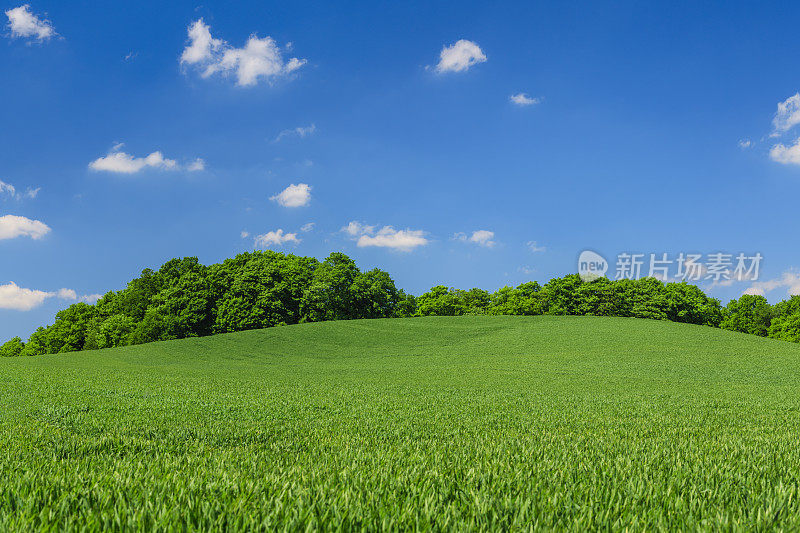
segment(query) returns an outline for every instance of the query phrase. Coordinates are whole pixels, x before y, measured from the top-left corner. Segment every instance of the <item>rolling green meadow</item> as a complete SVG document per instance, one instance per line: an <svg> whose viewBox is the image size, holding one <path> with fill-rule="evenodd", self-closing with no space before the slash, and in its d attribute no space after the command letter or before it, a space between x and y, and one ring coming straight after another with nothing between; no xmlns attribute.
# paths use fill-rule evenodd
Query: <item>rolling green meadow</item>
<svg viewBox="0 0 800 533"><path fill-rule="evenodd" d="M800 345L701 326L627 318L574 317L465 316L320 322L102 350L0 359L0 529L286 530L681 529L721 530L800 529Z"/></svg>

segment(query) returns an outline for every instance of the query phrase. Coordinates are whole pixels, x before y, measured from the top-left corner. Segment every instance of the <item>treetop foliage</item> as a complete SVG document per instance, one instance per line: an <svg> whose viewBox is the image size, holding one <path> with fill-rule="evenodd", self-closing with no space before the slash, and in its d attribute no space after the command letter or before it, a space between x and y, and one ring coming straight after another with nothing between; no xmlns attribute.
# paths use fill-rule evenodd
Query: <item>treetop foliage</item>
<svg viewBox="0 0 800 533"><path fill-rule="evenodd" d="M604 278L584 283L577 274L552 279L543 286L534 281L490 293L481 289L459 290L439 284L416 298L397 288L390 274L378 268L364 272L344 253L332 253L325 261L270 251L247 252L214 265L204 266L194 257L171 259L156 271L146 269L123 290L108 292L94 305L79 302L57 313L53 325L38 328L25 343L17 336L0 346L0 356L34 355L96 349L317 321L424 316L493 315L585 315L645 318L703 325L800 343L800 295L773 306L762 296L745 295L723 307L718 300L708 297L698 287L684 283L665 283L653 278L614 281Z"/></svg>

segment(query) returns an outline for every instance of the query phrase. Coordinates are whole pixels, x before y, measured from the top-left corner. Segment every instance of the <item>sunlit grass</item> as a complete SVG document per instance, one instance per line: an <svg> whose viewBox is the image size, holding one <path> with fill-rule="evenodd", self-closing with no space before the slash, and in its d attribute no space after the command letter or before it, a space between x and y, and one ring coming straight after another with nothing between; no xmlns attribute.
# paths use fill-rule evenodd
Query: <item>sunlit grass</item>
<svg viewBox="0 0 800 533"><path fill-rule="evenodd" d="M800 528L798 481L800 465L800 349L798 345L703 327L643 320L581 317L437 317L433 318L317 323L109 350L0 360L0 529L61 528L118 529L243 528L266 529L461 529L552 528L717 529Z"/></svg>

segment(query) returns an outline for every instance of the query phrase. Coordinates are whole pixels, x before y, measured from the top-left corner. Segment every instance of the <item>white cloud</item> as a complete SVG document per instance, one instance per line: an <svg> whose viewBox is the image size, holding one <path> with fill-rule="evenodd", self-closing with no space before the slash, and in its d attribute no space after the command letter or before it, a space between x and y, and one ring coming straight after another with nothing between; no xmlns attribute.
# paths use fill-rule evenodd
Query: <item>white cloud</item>
<svg viewBox="0 0 800 533"><path fill-rule="evenodd" d="M477 44L469 40L461 39L452 45L443 47L440 53L440 60L436 67L436 71L440 73L447 72L456 72L465 71L474 65L480 63L487 61L487 57Z"/></svg>
<svg viewBox="0 0 800 533"><path fill-rule="evenodd" d="M46 40L56 35L54 28L48 20L41 19L36 15L30 11L30 6L27 4L5 11L9 21L8 26L11 31L12 38L35 38L40 41Z"/></svg>
<svg viewBox="0 0 800 533"><path fill-rule="evenodd" d="M296 136L300 138L304 138L315 133L316 129L316 125L312 123L310 126L304 127L298 127L290 129L286 129L280 132L277 136L273 142L278 142L286 137L292 136Z"/></svg>
<svg viewBox="0 0 800 533"><path fill-rule="evenodd" d="M510 101L515 104L519 106L528 106L538 104L541 102L541 98L535 97L530 97L524 93L519 93L509 97Z"/></svg>
<svg viewBox="0 0 800 533"><path fill-rule="evenodd" d="M341 231L345 232L352 237L358 237L364 234L371 234L374 232L375 226L365 225L359 222L355 221L351 221L347 226L343 227Z"/></svg>
<svg viewBox="0 0 800 533"><path fill-rule="evenodd" d="M301 183L299 184L292 184L278 194L270 197L270 200L278 202L281 205L285 207L301 207L309 204L311 197L311 187L307 184Z"/></svg>
<svg viewBox="0 0 800 533"><path fill-rule="evenodd" d="M538 246L537 241L528 241L527 244L526 244L530 251L534 253L544 252L546 251L546 247L542 246Z"/></svg>
<svg viewBox="0 0 800 533"><path fill-rule="evenodd" d="M786 288L788 296L800 295L800 273L796 270L788 270L781 275L781 277L770 280L757 282L753 283L748 289L744 291L744 294L757 295L764 295L768 292L781 288Z"/></svg>
<svg viewBox="0 0 800 533"><path fill-rule="evenodd" d="M211 60L213 53L223 46L223 41L218 39L213 39L208 25L204 24L202 18L191 24L188 30L188 35L190 43L184 50L181 56L181 63L195 64Z"/></svg>
<svg viewBox="0 0 800 533"><path fill-rule="evenodd" d="M89 164L90 170L124 174L135 174L147 168L176 171L177 170L200 171L205 169L205 160L198 158L184 166L179 164L176 160L163 157L162 151L155 151L144 157L136 157L125 152L119 151L125 144L117 143L110 153L93 161Z"/></svg>
<svg viewBox="0 0 800 533"><path fill-rule="evenodd" d="M483 247L492 248L497 244L494 240L494 232L486 230L476 230L469 236L465 233L461 232L454 234L453 239L459 241L473 243Z"/></svg>
<svg viewBox="0 0 800 533"><path fill-rule="evenodd" d="M30 237L35 240L41 239L50 232L50 228L42 222L37 220L32 220L25 217L12 215L0 216L0 240L10 239L23 236Z"/></svg>
<svg viewBox="0 0 800 533"><path fill-rule="evenodd" d="M313 230L315 226L315 222L308 222L301 227L301 232L309 232Z"/></svg>
<svg viewBox="0 0 800 533"><path fill-rule="evenodd" d="M247 231L242 231L240 235L242 239L248 238L250 235L251 234Z"/></svg>
<svg viewBox="0 0 800 533"><path fill-rule="evenodd" d="M0 286L0 309L6 309L23 311L27 311L35 308L43 304L46 299L55 297L66 300L78 300L77 294L74 290L63 288L53 292L49 292L19 287L14 281Z"/></svg>
<svg viewBox="0 0 800 533"><path fill-rule="evenodd" d="M789 146L785 146L784 144L780 143L773 146L769 153L770 158L774 161L784 164L789 164L800 165L800 137L795 142L795 143Z"/></svg>
<svg viewBox="0 0 800 533"><path fill-rule="evenodd" d="M37 188L33 189L29 187L24 193L19 193L15 187L12 184L6 183L0 180L0 197L6 194L9 198L17 200L26 199L33 199L37 196L41 189L42 188Z"/></svg>
<svg viewBox="0 0 800 533"><path fill-rule="evenodd" d="M205 170L205 162L202 158L198 158L193 161L187 165L186 169L191 172Z"/></svg>
<svg viewBox="0 0 800 533"><path fill-rule="evenodd" d="M408 252L420 246L425 246L430 242L425 236L425 232L421 230L397 230L391 226L385 226L375 232L375 226L370 226L354 221L345 226L341 230L357 240L357 247L382 247L404 252Z"/></svg>
<svg viewBox="0 0 800 533"><path fill-rule="evenodd" d="M300 68L306 63L305 59L292 58L284 62L280 49L271 37L258 38L255 34L251 35L243 48L236 48L229 45L226 41L212 38L209 26L201 18L190 25L188 29L189 43L184 50L179 61L183 64L194 65L202 69L201 76L207 78L218 73L224 75L235 74L238 86L255 86L262 77L269 83L280 77L288 75Z"/></svg>
<svg viewBox="0 0 800 533"><path fill-rule="evenodd" d="M777 110L773 120L774 131L773 136L784 133L796 125L800 123L800 93L796 93L777 105Z"/></svg>
<svg viewBox="0 0 800 533"><path fill-rule="evenodd" d="M738 145L742 150L752 147L753 143L750 139L742 139L738 141Z"/></svg>
<svg viewBox="0 0 800 533"><path fill-rule="evenodd" d="M33 290L19 287L14 282L9 282L8 284L0 285L0 309L7 309L23 311L27 311L39 306L52 294L50 293L38 290Z"/></svg>
<svg viewBox="0 0 800 533"><path fill-rule="evenodd" d="M16 189L13 185L4 182L0 180L0 195L7 194L13 198L17 198Z"/></svg>
<svg viewBox="0 0 800 533"><path fill-rule="evenodd" d="M98 300L102 298L104 296L101 294L90 294L88 295L84 295L80 297L80 301L84 302L91 305L95 304Z"/></svg>
<svg viewBox="0 0 800 533"><path fill-rule="evenodd" d="M302 240L298 238L296 233L284 233L284 229L279 229L255 237L255 245L258 247L280 246L287 243L297 244Z"/></svg>
<svg viewBox="0 0 800 533"><path fill-rule="evenodd" d="M72 289L62 288L55 293L58 298L68 300L77 300L78 298L76 291Z"/></svg>

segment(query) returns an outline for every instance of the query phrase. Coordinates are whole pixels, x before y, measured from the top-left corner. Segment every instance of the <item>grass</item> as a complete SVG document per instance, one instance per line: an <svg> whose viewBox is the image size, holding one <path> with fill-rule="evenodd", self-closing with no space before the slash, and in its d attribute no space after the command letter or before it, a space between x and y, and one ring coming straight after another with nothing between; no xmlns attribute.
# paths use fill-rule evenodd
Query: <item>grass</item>
<svg viewBox="0 0 800 533"><path fill-rule="evenodd" d="M111 350L0 360L0 530L61 529L425 529L679 529L744 530L800 527L800 345L695 326L630 319L579 317L443 317L308 324Z"/></svg>

